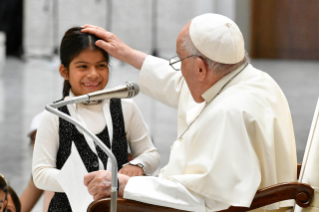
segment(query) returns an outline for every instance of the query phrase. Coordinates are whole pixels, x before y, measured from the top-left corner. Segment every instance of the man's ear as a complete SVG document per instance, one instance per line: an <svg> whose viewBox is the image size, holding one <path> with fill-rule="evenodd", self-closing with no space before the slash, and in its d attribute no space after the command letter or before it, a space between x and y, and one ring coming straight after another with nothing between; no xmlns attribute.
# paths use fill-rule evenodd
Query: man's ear
<svg viewBox="0 0 319 212"><path fill-rule="evenodd" d="M59 68L60 75L66 80L68 80L68 70L62 63Z"/></svg>
<svg viewBox="0 0 319 212"><path fill-rule="evenodd" d="M203 59L199 57L196 58L196 59L198 66L197 74L199 82L200 81L204 81L207 76L208 72L208 67L205 63Z"/></svg>

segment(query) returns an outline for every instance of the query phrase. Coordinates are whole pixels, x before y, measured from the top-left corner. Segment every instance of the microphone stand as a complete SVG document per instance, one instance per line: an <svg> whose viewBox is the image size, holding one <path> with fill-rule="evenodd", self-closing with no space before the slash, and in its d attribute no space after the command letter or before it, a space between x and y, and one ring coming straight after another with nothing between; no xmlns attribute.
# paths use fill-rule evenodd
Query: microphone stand
<svg viewBox="0 0 319 212"><path fill-rule="evenodd" d="M111 200L110 211L112 212L116 212L117 210L117 196L118 198L117 189L117 178L118 166L117 161L114 155L110 149L106 147L102 141L94 134L83 126L82 124L72 117L67 115L64 113L56 109L56 108L70 104L74 103L78 103L89 100L89 96L78 96L80 97L73 98L69 100L62 101L47 105L45 107L46 110L56 115L73 124L77 126L91 137L96 144L107 154L110 159L112 163L111 194Z"/></svg>

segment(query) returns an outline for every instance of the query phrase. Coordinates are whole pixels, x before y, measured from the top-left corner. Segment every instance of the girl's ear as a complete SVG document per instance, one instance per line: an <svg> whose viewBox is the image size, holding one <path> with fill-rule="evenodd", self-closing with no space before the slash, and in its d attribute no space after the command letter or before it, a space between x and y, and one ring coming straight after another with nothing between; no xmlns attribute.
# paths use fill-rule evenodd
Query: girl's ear
<svg viewBox="0 0 319 212"><path fill-rule="evenodd" d="M65 67L62 63L59 68L60 75L66 80L68 80L68 71L66 67Z"/></svg>

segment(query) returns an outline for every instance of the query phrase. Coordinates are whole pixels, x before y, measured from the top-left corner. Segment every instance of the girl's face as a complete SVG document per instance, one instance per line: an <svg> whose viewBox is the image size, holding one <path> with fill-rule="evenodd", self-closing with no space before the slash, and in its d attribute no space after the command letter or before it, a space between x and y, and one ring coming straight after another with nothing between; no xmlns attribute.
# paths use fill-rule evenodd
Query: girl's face
<svg viewBox="0 0 319 212"><path fill-rule="evenodd" d="M16 212L16 209L13 201L10 194L8 193L7 197L8 201L8 203L6 207L6 212Z"/></svg>
<svg viewBox="0 0 319 212"><path fill-rule="evenodd" d="M7 202L5 199L5 192L1 190L0 191L0 212L3 212L4 207L6 206Z"/></svg>
<svg viewBox="0 0 319 212"><path fill-rule="evenodd" d="M72 60L69 66L69 71L61 64L60 69L61 76L70 82L72 91L75 96L82 95L92 92L97 91L104 89L108 82L109 72L108 65L106 59L100 50L88 48L84 50L76 57Z"/></svg>

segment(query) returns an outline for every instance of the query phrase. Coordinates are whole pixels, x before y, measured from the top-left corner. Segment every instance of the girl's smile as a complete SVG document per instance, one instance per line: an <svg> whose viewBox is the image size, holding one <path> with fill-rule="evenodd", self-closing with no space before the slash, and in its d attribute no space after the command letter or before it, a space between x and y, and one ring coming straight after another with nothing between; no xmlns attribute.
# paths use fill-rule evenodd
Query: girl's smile
<svg viewBox="0 0 319 212"><path fill-rule="evenodd" d="M83 82L84 86L89 87L96 87L101 83L98 82L96 83L84 83Z"/></svg>
<svg viewBox="0 0 319 212"><path fill-rule="evenodd" d="M63 77L70 82L71 86L71 90L75 96L81 95L100 90L104 89L108 82L108 77L109 73L107 61L100 50L99 50L89 48L84 50L77 56L72 60L69 66L68 71L62 64L60 68L60 72Z"/></svg>

